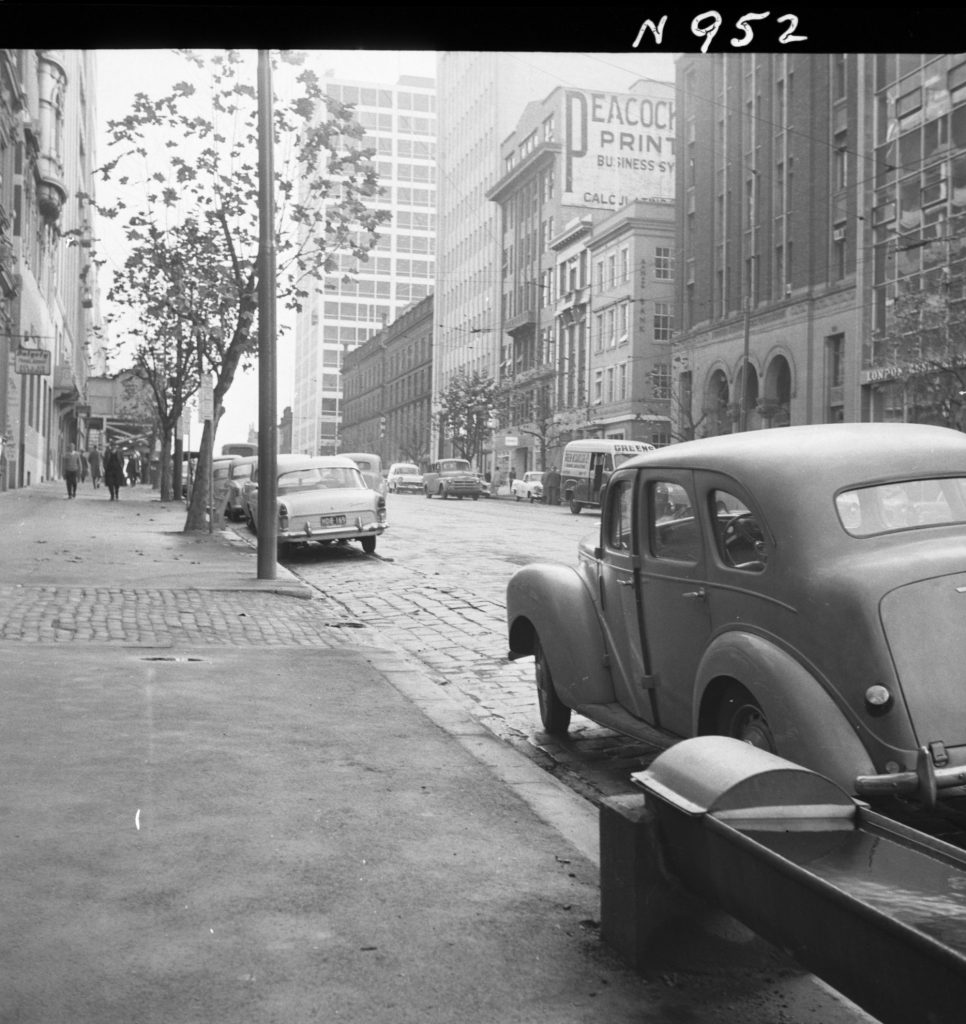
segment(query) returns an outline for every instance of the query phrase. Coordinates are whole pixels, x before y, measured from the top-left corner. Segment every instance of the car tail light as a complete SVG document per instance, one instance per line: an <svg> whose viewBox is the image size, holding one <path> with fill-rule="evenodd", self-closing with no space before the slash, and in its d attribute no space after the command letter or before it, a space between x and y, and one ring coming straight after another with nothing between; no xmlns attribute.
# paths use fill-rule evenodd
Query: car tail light
<svg viewBox="0 0 966 1024"><path fill-rule="evenodd" d="M287 507L284 504L279 506L279 529L287 531L289 527L289 519Z"/></svg>

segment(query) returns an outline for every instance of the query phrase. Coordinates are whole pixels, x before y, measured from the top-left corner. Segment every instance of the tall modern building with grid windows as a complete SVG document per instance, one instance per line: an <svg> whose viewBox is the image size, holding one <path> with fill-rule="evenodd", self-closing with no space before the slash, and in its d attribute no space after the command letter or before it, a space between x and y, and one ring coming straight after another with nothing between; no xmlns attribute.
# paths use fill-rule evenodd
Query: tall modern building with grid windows
<svg viewBox="0 0 966 1024"><path fill-rule="evenodd" d="M341 255L339 269L324 281L324 294L313 293L296 319L292 452L329 455L339 451L342 396L340 371L343 356L432 291L435 270L436 206L436 91L433 79L402 75L394 86L326 76L326 92L342 102L356 106L356 117L367 133L363 144L376 150L377 167L385 193L381 201L392 214L367 262L362 263Z"/></svg>

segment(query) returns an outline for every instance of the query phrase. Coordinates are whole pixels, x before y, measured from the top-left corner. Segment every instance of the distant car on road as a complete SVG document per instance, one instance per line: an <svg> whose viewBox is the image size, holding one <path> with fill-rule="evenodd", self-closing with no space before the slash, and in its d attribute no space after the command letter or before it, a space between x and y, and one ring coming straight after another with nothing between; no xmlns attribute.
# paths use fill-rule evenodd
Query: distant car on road
<svg viewBox="0 0 966 1024"><path fill-rule="evenodd" d="M527 499L531 502L543 500L543 481L544 473L540 471L528 471L520 478L514 479L510 488L511 493L516 501Z"/></svg>
<svg viewBox="0 0 966 1024"><path fill-rule="evenodd" d="M386 481L389 493L423 493L423 476L416 464L402 462L392 464L389 469Z"/></svg>
<svg viewBox="0 0 966 1024"><path fill-rule="evenodd" d="M366 554L375 552L377 537L388 528L385 498L367 486L357 465L345 456L327 456L277 455L277 534L279 553L291 546L313 542L329 543L344 540L358 540ZM257 533L259 474L257 465L244 489L249 527Z"/></svg>
<svg viewBox="0 0 966 1024"><path fill-rule="evenodd" d="M603 495L600 531L579 544L578 565L532 564L517 570L507 587L507 611L510 658L534 655L541 720L550 733L564 733L575 710L608 728L653 742L710 733L736 737L825 775L859 797L899 796L931 806L938 798L963 801L966 776L966 704L962 697L966 655L966 434L940 427L862 423L769 429L679 443L632 458L614 469Z"/></svg>
<svg viewBox="0 0 966 1024"><path fill-rule="evenodd" d="M459 458L446 458L433 463L423 475L423 487L426 498L438 496L444 499L453 496L458 498L469 497L476 501L480 496L481 490L479 477L471 468L467 460Z"/></svg>

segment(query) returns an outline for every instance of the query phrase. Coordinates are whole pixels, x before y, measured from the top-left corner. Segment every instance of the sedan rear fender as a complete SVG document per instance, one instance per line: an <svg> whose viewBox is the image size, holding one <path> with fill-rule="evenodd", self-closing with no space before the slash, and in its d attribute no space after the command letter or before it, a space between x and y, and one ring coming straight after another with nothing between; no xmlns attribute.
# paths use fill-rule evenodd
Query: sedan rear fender
<svg viewBox="0 0 966 1024"><path fill-rule="evenodd" d="M767 638L743 631L734 630L719 635L709 645L699 664L694 685L694 735L714 732L719 697L730 682L735 681L744 686L760 705L774 737L779 755L830 778L849 792L853 792L856 775L874 772L870 756L843 711L813 674L786 651Z"/></svg>
<svg viewBox="0 0 966 1024"><path fill-rule="evenodd" d="M562 563L542 563L524 567L514 574L507 587L507 613L510 659L533 654L537 635L545 652L557 694L564 703L571 707L589 703L612 703L615 697L599 615L591 592L577 569Z"/></svg>

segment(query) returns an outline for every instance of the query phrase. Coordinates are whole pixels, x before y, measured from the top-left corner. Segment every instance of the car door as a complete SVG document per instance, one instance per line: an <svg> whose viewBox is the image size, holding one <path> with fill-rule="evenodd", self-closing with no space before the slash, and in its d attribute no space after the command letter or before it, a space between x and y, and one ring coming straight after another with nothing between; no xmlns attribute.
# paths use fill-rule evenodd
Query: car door
<svg viewBox="0 0 966 1024"><path fill-rule="evenodd" d="M690 735L692 725L692 690L697 667L711 633L711 618L707 602L705 541L691 472L655 468L642 471L637 507L641 557L641 597L644 628L657 720L661 728L680 736Z"/></svg>
<svg viewBox="0 0 966 1024"><path fill-rule="evenodd" d="M606 632L617 699L629 711L637 717L654 723L654 705L650 677L646 669L640 604L638 598L640 561L634 531L634 510L635 473L629 472L615 477L605 493L605 506L602 512L601 546L599 568L599 586L603 625Z"/></svg>

